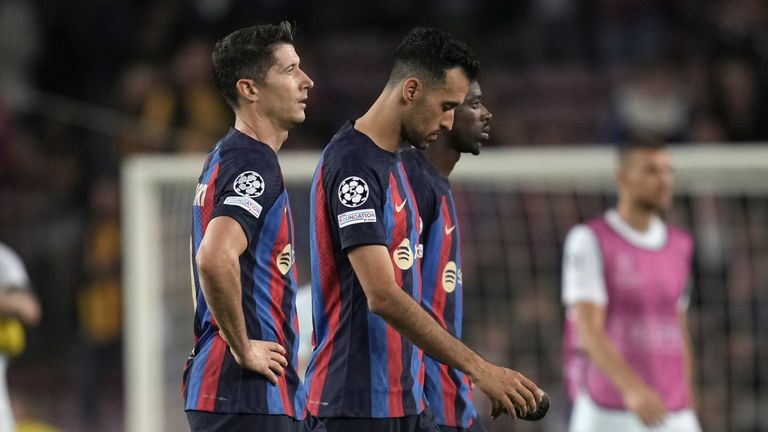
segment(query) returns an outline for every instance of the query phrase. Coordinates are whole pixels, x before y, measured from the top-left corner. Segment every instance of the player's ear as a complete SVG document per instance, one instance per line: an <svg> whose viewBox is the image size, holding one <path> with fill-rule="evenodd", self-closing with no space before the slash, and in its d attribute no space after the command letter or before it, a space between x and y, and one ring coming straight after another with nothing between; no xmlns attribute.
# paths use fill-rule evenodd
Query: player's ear
<svg viewBox="0 0 768 432"><path fill-rule="evenodd" d="M617 169L616 168L615 175L615 180L617 185L620 186L624 185L626 182L626 175L627 175L625 167L624 167L621 163Z"/></svg>
<svg viewBox="0 0 768 432"><path fill-rule="evenodd" d="M237 91L241 98L248 100L252 102L257 102L259 95L259 89L255 84L253 80L247 79L241 79L236 82Z"/></svg>
<svg viewBox="0 0 768 432"><path fill-rule="evenodd" d="M406 79L403 83L402 88L402 96L404 101L408 104L413 103L420 95L423 90L423 83L419 79L414 77L411 77Z"/></svg>

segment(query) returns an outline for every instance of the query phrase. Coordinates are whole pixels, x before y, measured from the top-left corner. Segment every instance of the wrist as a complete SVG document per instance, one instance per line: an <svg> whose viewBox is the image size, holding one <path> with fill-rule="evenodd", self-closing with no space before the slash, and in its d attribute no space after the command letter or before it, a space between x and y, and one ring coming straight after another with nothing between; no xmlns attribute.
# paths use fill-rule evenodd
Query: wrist
<svg viewBox="0 0 768 432"><path fill-rule="evenodd" d="M622 384L618 388L623 396L626 397L630 394L635 393L641 390L646 385L642 381L635 377L630 378L622 381Z"/></svg>
<svg viewBox="0 0 768 432"><path fill-rule="evenodd" d="M246 355L248 351L248 340L246 339L234 337L228 337L224 332L220 330L219 333L222 339L227 345L232 353L238 357L242 357Z"/></svg>
<svg viewBox="0 0 768 432"><path fill-rule="evenodd" d="M485 375L488 369L491 365L484 359L479 355L473 352L470 360L465 371L464 371L467 376L473 383L481 377Z"/></svg>

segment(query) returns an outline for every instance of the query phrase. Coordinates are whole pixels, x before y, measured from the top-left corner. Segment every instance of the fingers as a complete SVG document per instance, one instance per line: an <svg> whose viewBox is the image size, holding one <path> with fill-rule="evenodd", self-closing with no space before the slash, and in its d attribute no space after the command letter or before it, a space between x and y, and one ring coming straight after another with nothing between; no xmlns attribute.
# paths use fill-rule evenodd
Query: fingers
<svg viewBox="0 0 768 432"><path fill-rule="evenodd" d="M268 363L268 368L278 375L282 375L284 372L284 368L277 362L271 359Z"/></svg>
<svg viewBox="0 0 768 432"><path fill-rule="evenodd" d="M529 389L525 387L521 389L518 389L518 393L524 400L527 406L528 412L532 412L536 411L537 407L537 402L542 398L538 395L538 391L531 392Z"/></svg>
<svg viewBox="0 0 768 432"><path fill-rule="evenodd" d="M502 406L500 402L498 400L491 398L491 411L490 416L492 419L496 419L502 412Z"/></svg>
<svg viewBox="0 0 768 432"><path fill-rule="evenodd" d="M519 391L518 392L514 392L507 394L509 400L510 398L512 403L519 409L515 412L520 416L525 416L529 411L527 404L527 399L522 396ZM535 409L535 401L534 404L534 408L531 412Z"/></svg>
<svg viewBox="0 0 768 432"><path fill-rule="evenodd" d="M267 378L273 385L277 386L278 384L278 379L271 369L267 367L264 367L259 370L256 371L261 374Z"/></svg>
<svg viewBox="0 0 768 432"><path fill-rule="evenodd" d="M279 353L282 355L286 355L286 351L284 347L279 344L275 342L266 342L265 344L269 350Z"/></svg>
<svg viewBox="0 0 768 432"><path fill-rule="evenodd" d="M277 362L284 367L288 367L288 362L286 358L282 355L274 351L269 354L269 359Z"/></svg>
<svg viewBox="0 0 768 432"><path fill-rule="evenodd" d="M644 424L648 426L656 426L660 425L665 422L666 413L666 409L661 402L657 403L653 403L643 406L638 415Z"/></svg>
<svg viewBox="0 0 768 432"><path fill-rule="evenodd" d="M535 401L538 402L542 399L544 393L538 387L533 381L524 376L525 375L520 374L521 384L535 396Z"/></svg>
<svg viewBox="0 0 768 432"><path fill-rule="evenodd" d="M515 406L510 399L510 398L505 396L501 401L500 401L506 410L509 415L514 419L518 417L517 412ZM526 413L522 413L523 416Z"/></svg>

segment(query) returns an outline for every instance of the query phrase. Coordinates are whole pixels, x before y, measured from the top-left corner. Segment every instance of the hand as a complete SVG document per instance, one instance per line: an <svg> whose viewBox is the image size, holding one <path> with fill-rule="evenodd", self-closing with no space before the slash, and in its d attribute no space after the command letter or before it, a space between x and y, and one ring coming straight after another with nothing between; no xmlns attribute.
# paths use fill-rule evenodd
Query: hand
<svg viewBox="0 0 768 432"><path fill-rule="evenodd" d="M623 394L623 398L625 406L637 415L644 424L651 427L659 425L663 423L667 413L664 403L660 396L656 391L644 384L631 388Z"/></svg>
<svg viewBox="0 0 768 432"><path fill-rule="evenodd" d="M494 419L505 411L514 419L519 415L524 416L529 412L535 411L537 403L536 397L541 398L541 393L536 384L517 371L496 366L486 362L473 377L474 384L490 398L492 406L491 415Z"/></svg>
<svg viewBox="0 0 768 432"><path fill-rule="evenodd" d="M239 354L230 348L230 350L236 362L245 369L264 375L272 384L277 385L278 383L277 375L281 375L288 363L285 357L286 351L282 346L274 342L257 340L250 340L245 353Z"/></svg>
<svg viewBox="0 0 768 432"><path fill-rule="evenodd" d="M25 291L20 290L16 290L7 294L7 298L5 301L12 314L16 317L24 324L30 326L38 324L41 314L40 306L32 295Z"/></svg>

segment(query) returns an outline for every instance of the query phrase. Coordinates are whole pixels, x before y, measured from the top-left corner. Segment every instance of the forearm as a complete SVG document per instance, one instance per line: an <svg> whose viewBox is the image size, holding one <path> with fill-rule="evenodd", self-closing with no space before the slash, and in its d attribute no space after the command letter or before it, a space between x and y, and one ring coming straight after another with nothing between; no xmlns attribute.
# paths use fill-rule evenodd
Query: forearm
<svg viewBox="0 0 768 432"><path fill-rule="evenodd" d="M485 362L480 356L450 334L437 323L424 309L402 290L394 286L389 294L377 303L375 312L407 339L422 349L428 354L444 364L458 369L466 373L470 379L474 380L475 376L480 373Z"/></svg>
<svg viewBox="0 0 768 432"><path fill-rule="evenodd" d="M623 393L632 388L644 384L642 378L633 370L622 356L614 344L602 330L596 329L580 332L580 337L586 352L590 359L609 379L619 391Z"/></svg>
<svg viewBox="0 0 768 432"><path fill-rule="evenodd" d="M244 352L248 345L248 339L242 307L242 291L240 283L239 264L238 260L222 260L217 266L200 271L202 288L208 308L215 319L221 335L234 352L240 353Z"/></svg>
<svg viewBox="0 0 768 432"><path fill-rule="evenodd" d="M685 313L681 313L680 320L681 333L683 338L684 370L687 388L688 390L692 408L696 409L696 400L694 379L695 373L695 368L693 358L693 348L687 328L687 318Z"/></svg>
<svg viewBox="0 0 768 432"><path fill-rule="evenodd" d="M6 287L0 289L4 293L0 295L0 317L10 317L20 319L24 324L33 325L38 322L40 315L40 307L35 297L27 290L15 287L10 288Z"/></svg>

